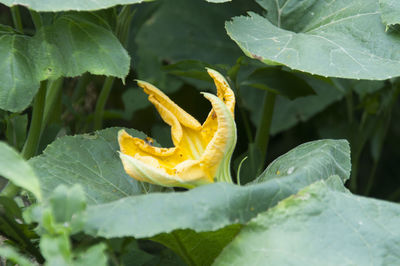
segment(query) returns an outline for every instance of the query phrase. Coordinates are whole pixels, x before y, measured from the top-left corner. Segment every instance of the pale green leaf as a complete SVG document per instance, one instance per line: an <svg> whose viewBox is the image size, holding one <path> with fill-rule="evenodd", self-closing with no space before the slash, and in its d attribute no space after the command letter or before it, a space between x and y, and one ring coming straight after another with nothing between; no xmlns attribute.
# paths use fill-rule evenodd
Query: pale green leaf
<svg viewBox="0 0 400 266"><path fill-rule="evenodd" d="M63 137L58 139L48 146L43 154L34 158L29 161L34 169L40 181L44 197L49 197L51 192L60 184L64 184L69 187L75 184L80 184L84 190L88 204L97 204L115 200L129 196L142 194L144 185L127 175L124 170L118 154L119 148L117 141L117 133L120 128L111 128L90 134ZM126 130L135 137L145 138L144 134L134 130ZM159 187L146 185L150 191L160 188Z"/></svg>
<svg viewBox="0 0 400 266"><path fill-rule="evenodd" d="M251 12L247 17L236 17L230 22L226 22L226 29L229 35L249 57L258 59L268 64L282 64L294 69L324 76L365 79L385 79L400 75L400 54L395 52L400 49L400 38L398 34L393 32L385 32L385 26L381 21L378 1L374 0L356 1L339 0L330 2L310 0L298 1L291 1L279 0L275 1L265 0L258 0L258 3L268 11L267 18Z"/></svg>
<svg viewBox="0 0 400 266"><path fill-rule="evenodd" d="M20 266L31 266L38 265L29 261L29 259L23 256L16 250L12 247L8 245L2 244L0 247L0 262L2 257L3 258L4 258L11 262L13 262L19 265Z"/></svg>
<svg viewBox="0 0 400 266"><path fill-rule="evenodd" d="M266 210L281 200L295 193L302 188L318 180L327 178L332 175L338 175L345 181L350 175L350 154L348 142L341 140L322 140L304 144L292 151L287 155L279 158L258 178L264 182L241 187L223 182L199 187L186 192L178 193L155 193L139 196L128 197L112 202L88 207L87 215L88 219L85 231L93 236L112 237L134 236L138 238L149 237L162 233L167 233L180 229L191 229L197 232L213 231L232 224L244 224L259 213ZM300 155L297 162L293 162L293 156ZM114 226L116 219L119 226ZM275 174L279 170L281 174Z"/></svg>
<svg viewBox="0 0 400 266"><path fill-rule="evenodd" d="M228 245L217 259L214 265L308 265L398 265L400 261L400 232L399 228L400 218L400 205L392 203L353 195L346 191L333 189L331 185L322 180L304 189L297 194L280 202L277 206L261 214L246 225L232 242Z"/></svg>
<svg viewBox="0 0 400 266"><path fill-rule="evenodd" d="M74 10L78 11L103 9L119 5L125 5L139 3L146 0L92 0L85 1L77 0L64 1L62 0L42 1L32 0L1 0L0 3L10 6L20 5L28 7L30 9L37 11L52 12Z"/></svg>
<svg viewBox="0 0 400 266"><path fill-rule="evenodd" d="M0 142L0 152L1 156L0 165L0 175L11 181L14 184L32 193L38 200L42 200L42 196L40 188L39 181L32 168L22 157L22 156L9 146L3 142Z"/></svg>
<svg viewBox="0 0 400 266"><path fill-rule="evenodd" d="M383 23L387 25L388 26L400 23L400 1L396 0L379 0L380 8L381 15Z"/></svg>

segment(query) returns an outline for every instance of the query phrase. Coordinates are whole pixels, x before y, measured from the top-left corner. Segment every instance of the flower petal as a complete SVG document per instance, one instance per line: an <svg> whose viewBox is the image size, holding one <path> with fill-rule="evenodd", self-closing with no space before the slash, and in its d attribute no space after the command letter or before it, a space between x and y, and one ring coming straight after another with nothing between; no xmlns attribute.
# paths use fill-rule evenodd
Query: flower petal
<svg viewBox="0 0 400 266"><path fill-rule="evenodd" d="M149 95L154 97L158 102L172 113L178 120L181 124L187 127L197 130L201 129L201 124L194 118L176 104L167 96L161 91L150 83L143 81L137 80L139 86L143 88L145 93Z"/></svg>
<svg viewBox="0 0 400 266"><path fill-rule="evenodd" d="M217 95L226 105L234 117L235 98L234 94L225 78L218 72L212 69L208 68L207 67L207 71L209 75L213 78L215 85L217 89Z"/></svg>
<svg viewBox="0 0 400 266"><path fill-rule="evenodd" d="M235 147L237 139L236 125L233 117L231 112L225 104L221 99L212 94L208 93L202 93L211 103L216 114L218 126L216 131L211 140L208 144L200 160L210 171L213 175L218 171L218 167L222 166L223 159L230 161L231 156Z"/></svg>

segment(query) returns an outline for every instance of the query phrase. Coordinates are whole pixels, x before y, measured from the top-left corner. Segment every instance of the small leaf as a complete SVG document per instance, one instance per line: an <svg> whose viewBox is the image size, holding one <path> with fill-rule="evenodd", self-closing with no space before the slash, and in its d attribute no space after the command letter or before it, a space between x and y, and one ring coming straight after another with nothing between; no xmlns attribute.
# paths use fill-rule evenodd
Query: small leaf
<svg viewBox="0 0 400 266"><path fill-rule="evenodd" d="M38 265L28 261L30 260L19 253L19 252L12 247L8 245L2 244L0 247L0 257L4 258L11 262L13 262L19 265L20 266L31 266Z"/></svg>
<svg viewBox="0 0 400 266"><path fill-rule="evenodd" d="M319 181L307 187L298 193L280 202L277 206L260 214L246 225L237 236L223 251L213 265L263 265L267 262L272 265L398 265L400 261L400 231L398 226L400 222L400 205L388 202L353 195L344 189L338 177L331 177L337 180Z"/></svg>
<svg viewBox="0 0 400 266"><path fill-rule="evenodd" d="M40 189L39 181L32 168L22 157L22 156L5 143L0 142L0 152L1 156L0 165L0 175L11 181L14 184L32 193L38 200L42 200L42 195Z"/></svg>

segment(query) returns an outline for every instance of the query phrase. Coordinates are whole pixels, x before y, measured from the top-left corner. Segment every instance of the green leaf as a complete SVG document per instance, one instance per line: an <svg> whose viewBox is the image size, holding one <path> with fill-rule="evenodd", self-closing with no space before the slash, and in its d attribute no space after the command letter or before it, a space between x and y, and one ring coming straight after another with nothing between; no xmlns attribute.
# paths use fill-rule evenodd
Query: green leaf
<svg viewBox="0 0 400 266"><path fill-rule="evenodd" d="M186 192L178 193L155 193L139 196L128 197L112 202L88 207L87 212L88 219L85 230L89 235L107 237L116 237L133 236L137 238L151 237L161 233L167 233L180 229L191 229L197 232L213 231L232 224L244 224L260 212L267 210L281 200L295 193L300 189L318 180L327 178L332 175L338 175L345 181L350 175L350 153L347 141L339 140L322 140L304 144L278 159L259 177L259 181L265 180L265 182L241 187L223 182L202 186ZM294 163L292 157L297 154L302 156ZM278 170L282 171L280 175L275 175ZM117 220L119 226L114 226ZM300 162L304 162L301 166Z"/></svg>
<svg viewBox="0 0 400 266"><path fill-rule="evenodd" d="M230 22L226 22L226 29L229 35L249 57L258 59L268 64L282 64L294 69L324 76L365 79L385 79L400 75L400 71L398 67L400 60L400 53L388 53L388 51L400 50L400 39L396 33L390 32L385 32L385 27L381 21L378 1L374 0L356 1L338 0L328 4L323 1L306 0L302 1L284 1L257 0L268 12L266 18L254 13L249 13L249 17L236 17Z"/></svg>
<svg viewBox="0 0 400 266"><path fill-rule="evenodd" d="M39 72L38 75L41 81L48 78L56 79L61 76L72 77L80 75L87 71L93 74L100 75L114 76L123 79L129 72L130 57L119 41L110 30L95 24L89 20L83 15L81 17L75 14L69 15L68 14L58 18L51 26L46 26L38 31L38 33L32 39L30 48Z"/></svg>
<svg viewBox="0 0 400 266"><path fill-rule="evenodd" d="M380 10L382 21L387 27L392 25L399 24L400 22L400 2L396 0L379 0Z"/></svg>
<svg viewBox="0 0 400 266"><path fill-rule="evenodd" d="M19 252L12 247L11 246L2 244L2 246L0 246L0 257L4 258L21 266L29 266L38 265L28 261L30 260L19 253Z"/></svg>
<svg viewBox="0 0 400 266"><path fill-rule="evenodd" d="M296 194L282 201L275 207L261 214L246 225L232 242L228 245L217 259L214 265L263 265L267 262L272 265L396 265L400 263L400 231L398 225L400 221L400 205L387 202L353 195L343 189L339 190L325 181L319 181ZM341 182L336 179L337 183Z"/></svg>
<svg viewBox="0 0 400 266"><path fill-rule="evenodd" d="M312 76L304 77L308 84L312 87L316 94L303 97L292 100L286 98L278 95L276 99L272 123L270 133L274 135L292 127L300 122L304 122L311 118L323 110L331 104L339 100L343 97L345 91L340 91L327 82ZM263 91L248 88L243 96L245 107L251 110L251 119L254 124L258 126L262 110L258 107L262 104L263 98Z"/></svg>
<svg viewBox="0 0 400 266"><path fill-rule="evenodd" d="M32 193L38 200L42 200L42 196L40 188L39 181L32 168L22 157L22 156L5 143L0 142L0 152L1 156L0 165L0 175L11 181L15 185L20 187Z"/></svg>
<svg viewBox="0 0 400 266"><path fill-rule="evenodd" d="M40 81L47 79L55 79L62 76L71 77L78 76L88 71L93 74L100 75L114 76L123 79L129 73L130 57L119 41L107 27L98 25L91 15L84 14L67 14L60 16L50 25L42 28L32 37L0 32L0 57L5 59L0 62L0 78L3 82L0 92L0 108L6 110L15 112L24 110L31 102L39 87Z"/></svg>
<svg viewBox="0 0 400 266"><path fill-rule="evenodd" d="M299 97L315 94L311 86L305 81L301 78L300 74L293 73L276 68L268 67L264 68L260 68L251 73L246 80L241 83L242 86L245 85L251 86L260 89L270 91L288 98L292 100Z"/></svg>
<svg viewBox="0 0 400 266"><path fill-rule="evenodd" d="M75 233L80 231L83 227L84 222L82 214L86 208L86 200L83 189L78 185L74 185L73 187L69 188L63 185L59 185L52 194L49 200L54 218L54 222L61 224L65 227L71 228L71 233Z"/></svg>
<svg viewBox="0 0 400 266"><path fill-rule="evenodd" d="M119 148L117 141L117 133L120 128L110 128L90 134L63 137L58 139L48 146L43 154L34 158L29 161L37 174L40 182L44 197L48 198L53 190L62 183L70 187L75 184L80 184L84 190L88 204L97 204L107 202L134 195L138 195L143 193L143 184L128 176L125 172L117 152ZM144 134L134 130L127 130L131 135L142 138L146 138ZM152 191L156 190L159 191L161 187L150 185L148 190Z"/></svg>
<svg viewBox="0 0 400 266"><path fill-rule="evenodd" d="M226 245L231 241L241 228L241 225L234 224L213 232L205 232L197 233L192 230L177 230L168 234L164 233L151 238L153 240L163 244L183 258L188 265L211 265L212 263Z"/></svg>
<svg viewBox="0 0 400 266"><path fill-rule="evenodd" d="M29 53L30 37L13 34L2 34L0 31L0 58L3 58L0 62L0 79L2 82L0 92L0 108L6 110L14 112L20 111L26 108L31 102L39 87L39 80L36 75L36 69L35 62Z"/></svg>
<svg viewBox="0 0 400 266"><path fill-rule="evenodd" d="M74 266L84 266L89 265L104 266L108 265L107 262L107 257L105 253L106 249L106 245L104 243L100 243L89 248L84 252L81 252L78 256L74 264Z"/></svg>
<svg viewBox="0 0 400 266"><path fill-rule="evenodd" d="M103 9L111 7L118 5L125 5L139 3L147 0L109 0L87 1L74 0L68 1L59 0L47 1L23 0L1 0L0 2L8 6L22 5L27 7L30 9L37 11L49 12L68 11L70 10L83 11Z"/></svg>
<svg viewBox="0 0 400 266"><path fill-rule="evenodd" d="M11 116L6 119L7 123L6 136L8 142L11 146L15 147L20 150L22 149L26 138L27 129L28 121L28 115L26 114L22 115L16 114L12 114Z"/></svg>
<svg viewBox="0 0 400 266"><path fill-rule="evenodd" d="M212 65L219 64L224 64L233 65L238 57L241 56L241 51L228 37L224 29L224 22L228 19L233 16L242 14L250 8L255 9L259 7L252 1L233 1L228 3L214 4L202 1L172 0L156 1L159 7L152 16L149 16L147 20L135 35L135 39L131 41L130 54L134 54L137 59L136 69L139 79L147 81L165 90L174 91L182 85L182 82L177 82L175 77L171 76L167 77L163 70L163 66L176 63L182 60L198 60Z"/></svg>

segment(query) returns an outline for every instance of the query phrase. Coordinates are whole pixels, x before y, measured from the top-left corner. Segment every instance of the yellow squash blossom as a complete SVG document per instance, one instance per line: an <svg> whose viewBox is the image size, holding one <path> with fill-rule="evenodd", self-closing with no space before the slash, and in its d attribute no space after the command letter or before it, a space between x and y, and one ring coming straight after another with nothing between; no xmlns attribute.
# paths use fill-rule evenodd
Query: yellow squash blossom
<svg viewBox="0 0 400 266"><path fill-rule="evenodd" d="M182 109L156 87L144 81L138 81L138 85L149 95L148 100L155 106L163 120L171 127L171 134L174 147L170 148L163 148L155 147L147 141L131 136L122 129L119 133L118 138L120 149L120 155L125 171L132 177L138 180L164 186L179 186L189 188L204 184L220 181L232 182L230 172L230 159L235 146L237 137L234 116L235 97L227 82L223 76L215 70L207 69L208 73L213 79L217 89L217 96L209 93L202 93L211 103L212 109L203 125Z"/></svg>

